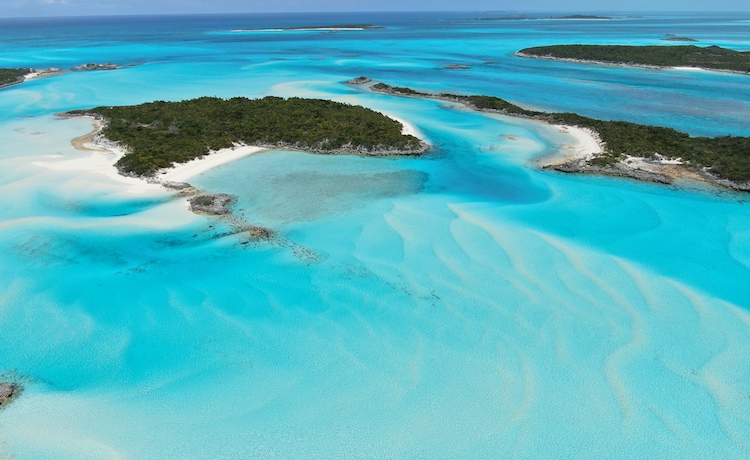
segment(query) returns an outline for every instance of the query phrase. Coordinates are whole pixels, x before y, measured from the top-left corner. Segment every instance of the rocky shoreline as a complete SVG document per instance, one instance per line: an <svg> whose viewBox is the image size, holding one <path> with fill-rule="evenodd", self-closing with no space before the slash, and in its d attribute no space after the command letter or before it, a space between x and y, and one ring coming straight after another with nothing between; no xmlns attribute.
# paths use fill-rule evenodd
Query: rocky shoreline
<svg viewBox="0 0 750 460"><path fill-rule="evenodd" d="M675 180L684 179L693 180L706 183L715 186L742 192L750 192L750 183L738 183L717 177L704 170L696 169L689 169L674 165L666 165L644 159L640 159L641 166L634 166L623 161L607 166L593 165L583 159L579 159L553 164L542 164L540 169L551 170L566 173L591 174L620 177L668 185L674 184ZM642 165L647 165L645 170Z"/></svg>

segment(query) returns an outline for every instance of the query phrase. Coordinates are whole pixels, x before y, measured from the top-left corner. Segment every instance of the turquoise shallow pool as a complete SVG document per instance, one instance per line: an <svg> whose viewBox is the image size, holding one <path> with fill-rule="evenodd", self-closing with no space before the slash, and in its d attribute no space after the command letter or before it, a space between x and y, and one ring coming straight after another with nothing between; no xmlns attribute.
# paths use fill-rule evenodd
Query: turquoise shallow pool
<svg viewBox="0 0 750 460"><path fill-rule="evenodd" d="M426 90L492 94L528 107L669 126L697 135L750 135L749 76L694 71L631 69L525 60L511 54L527 46L574 42L656 44L669 32L740 50L750 49L747 17L724 15L641 16L605 21L458 21L460 14L298 15L26 20L1 21L0 67L68 67L88 62L136 64L119 70L65 74L0 89L0 377L26 382L23 397L0 413L0 459L154 458L747 458L750 454L750 196L688 183L665 186L608 178L564 175L533 169L533 159L559 151L569 139L546 125L478 114L439 102L374 94L340 83L360 75ZM235 217L274 230L273 242L248 244L226 220L193 215L173 192L97 172L85 166L107 158L74 150L69 141L92 130L87 119L56 119L53 114L75 108L205 96L315 96L364 105L410 122L436 149L424 158L366 158L283 151L260 153L216 168L190 180L201 189L236 194ZM369 22L385 29L335 32L232 32L245 29ZM470 70L446 70L449 64L470 65Z"/></svg>

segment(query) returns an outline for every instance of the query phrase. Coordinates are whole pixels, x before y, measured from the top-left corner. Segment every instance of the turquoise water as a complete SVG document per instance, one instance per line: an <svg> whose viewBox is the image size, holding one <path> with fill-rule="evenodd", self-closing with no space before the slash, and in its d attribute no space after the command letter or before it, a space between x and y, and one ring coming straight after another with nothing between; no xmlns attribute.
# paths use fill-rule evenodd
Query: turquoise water
<svg viewBox="0 0 750 460"><path fill-rule="evenodd" d="M133 458L747 458L750 454L750 223L747 196L687 182L669 186L538 171L530 163L571 141L552 128L527 121L476 114L441 102L377 95L340 83L359 74L418 89L495 94L528 107L670 126L697 135L750 135L750 76L706 72L615 68L524 60L511 53L526 46L573 42L659 44L667 32L741 50L750 49L746 15L653 15L602 22L563 21L482 22L461 20L477 14L430 14L298 15L17 20L0 23L1 66L68 67L87 62L137 64L117 71L66 74L0 89L0 374L27 382L22 398L0 413L0 458L37 459ZM232 221L194 215L174 193L86 168L108 158L76 151L69 142L92 129L87 119L57 120L53 114L75 108L210 96L271 95L327 98L364 105L408 121L437 148L425 158L365 158L280 151L257 154L214 169L190 180L198 188L237 195L235 218L276 231L272 242L251 242L234 232ZM387 28L357 32L231 32L240 29L370 22ZM471 64L471 70L450 71L444 65Z"/></svg>

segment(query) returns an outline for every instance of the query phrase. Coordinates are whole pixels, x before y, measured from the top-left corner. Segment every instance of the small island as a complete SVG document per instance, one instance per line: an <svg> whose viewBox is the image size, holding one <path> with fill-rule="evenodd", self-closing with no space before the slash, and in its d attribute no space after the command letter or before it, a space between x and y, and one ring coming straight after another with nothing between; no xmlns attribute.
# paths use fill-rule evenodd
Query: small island
<svg viewBox="0 0 750 460"><path fill-rule="evenodd" d="M71 68L72 71L88 71L109 70L115 70L120 68L120 66L116 64L110 63L89 63L76 66Z"/></svg>
<svg viewBox="0 0 750 460"><path fill-rule="evenodd" d="M0 88L9 86L19 84L31 79L36 78L46 77L59 74L65 72L61 69L57 68L35 69L31 68L13 68L7 69L0 69Z"/></svg>
<svg viewBox="0 0 750 460"><path fill-rule="evenodd" d="M329 31L333 32L340 31L359 31L385 29L385 27L371 24L337 24L333 25L323 25L303 26L276 28L257 28L232 30L232 32L273 32L296 31Z"/></svg>
<svg viewBox="0 0 750 460"><path fill-rule="evenodd" d="M0 88L7 86L13 85L25 81L27 75L33 72L33 69L27 68L5 68L0 70Z"/></svg>
<svg viewBox="0 0 750 460"><path fill-rule="evenodd" d="M372 82L373 81L369 78L365 76L360 76L347 81L346 84L355 85L362 85L367 84Z"/></svg>
<svg viewBox="0 0 750 460"><path fill-rule="evenodd" d="M524 15L513 15L515 16L492 17L480 17L465 19L454 19L454 21L518 21L541 20L612 20L612 17L589 15L574 15L556 16L536 17L532 17Z"/></svg>
<svg viewBox="0 0 750 460"><path fill-rule="evenodd" d="M327 100L295 98L268 97L261 99L204 97L178 102L159 101L132 106L104 107L68 112L62 116L91 116L100 121L102 141L116 144L126 152L116 163L118 170L125 175L145 177L154 176L159 170L202 157L212 152L244 145L271 148L297 149L317 153L345 153L365 155L419 155L430 147L415 136L402 134L403 127L401 123L378 112L362 107Z"/></svg>
<svg viewBox="0 0 750 460"><path fill-rule="evenodd" d="M384 27L380 26L376 26L372 24L339 24L335 25L311 26L304 26L285 28L281 30L368 30L383 29Z"/></svg>
<svg viewBox="0 0 750 460"><path fill-rule="evenodd" d="M699 40L695 39L689 37L677 36L673 34L667 34L666 37L661 39L661 40L665 41L686 42L699 42Z"/></svg>
<svg viewBox="0 0 750 460"><path fill-rule="evenodd" d="M592 134L601 146L600 152L589 157L550 163L543 167L564 172L577 172L619 176L661 183L672 183L675 178L690 178L737 190L750 191L750 137L725 136L713 138L703 137L693 137L670 128L643 125L622 121L605 121L591 118L572 113L556 113L528 110L497 97L480 95L433 94L420 92L407 87L394 87L380 82L369 87L376 92L411 97L423 97L460 103L474 110L530 119L557 125L579 127Z"/></svg>
<svg viewBox="0 0 750 460"><path fill-rule="evenodd" d="M517 56L530 58L601 64L608 64L662 68L687 67L742 73L750 73L750 52L742 52L716 46L701 47L693 45L661 46L590 45L573 44L575 45L557 45L527 48L516 53Z"/></svg>

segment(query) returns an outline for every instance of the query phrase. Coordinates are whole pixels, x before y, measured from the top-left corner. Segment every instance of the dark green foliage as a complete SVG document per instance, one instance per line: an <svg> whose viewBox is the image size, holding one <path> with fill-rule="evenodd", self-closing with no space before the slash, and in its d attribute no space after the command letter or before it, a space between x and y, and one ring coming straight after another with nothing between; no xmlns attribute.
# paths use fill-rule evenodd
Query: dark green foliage
<svg viewBox="0 0 750 460"><path fill-rule="evenodd" d="M743 72L750 72L750 52L741 52L715 46L701 47L693 45L669 46L635 46L613 45L554 45L529 48L519 51L523 54L540 57L548 57L620 64L644 65L670 67L678 67L682 66L721 70L729 70Z"/></svg>
<svg viewBox="0 0 750 460"><path fill-rule="evenodd" d="M709 168L710 172L720 177L739 182L750 181L750 137L719 137L715 138L699 137L694 138L685 133L669 128L644 125L621 121L603 121L571 113L551 113L526 110L507 101L493 96L467 96L443 93L438 95L418 92L408 88L392 87L382 83L370 87L377 91L393 94L428 97L462 103L477 110L494 112L544 121L555 124L572 125L590 129L597 133L606 147L605 153L589 161L592 165L607 166L615 164L625 155L647 158L654 158L657 154L670 159L680 158L691 166Z"/></svg>
<svg viewBox="0 0 750 460"><path fill-rule="evenodd" d="M0 69L0 87L17 83L22 82L24 76L32 71L32 69L26 68L11 68L9 69Z"/></svg>
<svg viewBox="0 0 750 460"><path fill-rule="evenodd" d="M260 99L234 98L226 100L208 97L178 102L154 102L134 106L106 107L70 112L74 114L91 114L103 117L107 122L103 132L104 136L129 148L131 152L120 159L117 165L122 171L139 175L149 175L158 170L202 156L213 150L232 147L234 143L273 147L280 146L322 152L338 151L372 153L395 151L402 153L419 153L425 149L420 140L412 136L401 134L401 124L382 114L366 108L326 100L270 97Z"/></svg>
<svg viewBox="0 0 750 460"><path fill-rule="evenodd" d="M420 93L410 88L406 87L393 87L389 85L382 83L378 83L371 86L371 89L377 91L390 93L404 95L409 95L424 96L424 93Z"/></svg>

